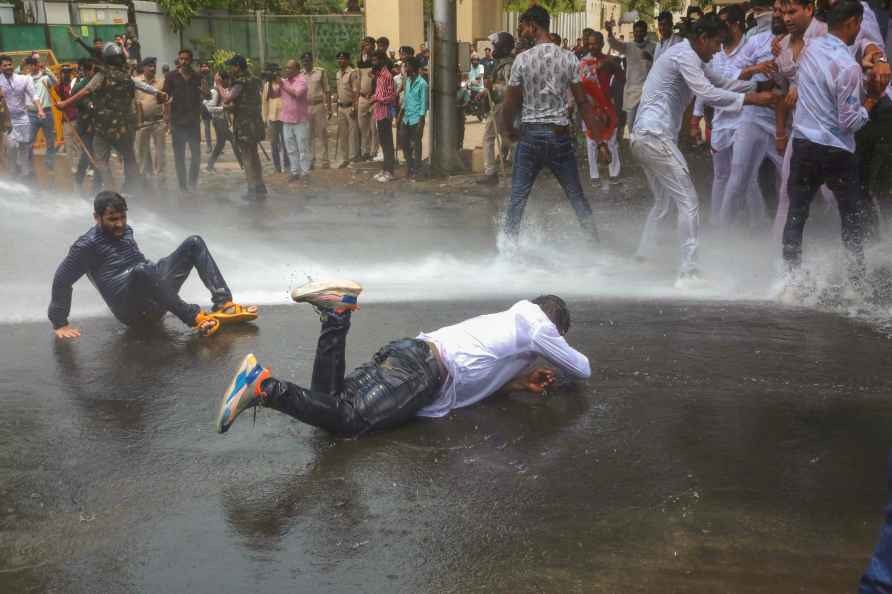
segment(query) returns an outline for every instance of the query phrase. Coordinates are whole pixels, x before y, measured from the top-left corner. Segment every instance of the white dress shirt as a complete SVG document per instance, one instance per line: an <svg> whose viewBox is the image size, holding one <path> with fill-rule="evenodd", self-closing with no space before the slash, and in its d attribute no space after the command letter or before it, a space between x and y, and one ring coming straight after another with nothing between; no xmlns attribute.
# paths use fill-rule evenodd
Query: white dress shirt
<svg viewBox="0 0 892 594"><path fill-rule="evenodd" d="M775 36L768 30L756 34L747 39L740 55L739 61L741 69L775 59L772 50L772 42ZM771 135L776 134L776 115L773 107L768 107L748 105L744 107L740 119L741 124L753 124L758 126L765 132ZM751 77L752 82L758 82L768 80L763 74L756 74Z"/></svg>
<svg viewBox="0 0 892 594"><path fill-rule="evenodd" d="M731 145L741 112L717 109L714 114L711 129L711 147L717 151L723 150ZM740 42L729 54L724 48L713 56L707 67L717 74L727 79L738 79L741 71L740 58L746 43L742 38ZM703 117L705 104L703 98L698 96L695 101L693 116Z"/></svg>
<svg viewBox="0 0 892 594"><path fill-rule="evenodd" d="M586 378L591 376L589 360L570 346L539 306L523 299L504 312L481 316L429 333L423 333L417 338L435 344L449 375L436 400L418 412L419 417L443 417L453 409L468 406L487 398L515 378L540 356L574 377Z"/></svg>
<svg viewBox="0 0 892 594"><path fill-rule="evenodd" d="M608 39L609 47L623 54L626 60L626 67L625 71L626 81L623 90L623 109L630 112L639 102L645 82L652 65L655 51L655 44L647 40L640 45L634 41L626 42L620 41L611 35ZM645 54L649 54L651 59L646 59Z"/></svg>
<svg viewBox="0 0 892 594"><path fill-rule="evenodd" d="M684 40L684 38L674 33L667 39L662 39L655 43L654 58L654 62L669 49Z"/></svg>
<svg viewBox="0 0 892 594"><path fill-rule="evenodd" d="M755 83L723 77L705 64L692 48L688 40L684 40L668 50L654 65L645 84L632 134L650 133L661 137L675 147L684 112L695 96L702 97L704 104L733 113L743 109L744 93L755 89Z"/></svg>
<svg viewBox="0 0 892 594"><path fill-rule="evenodd" d="M867 123L869 114L862 104L862 68L853 58L847 45L833 34L828 34L810 41L801 53L798 71L798 103L794 114L793 129L793 138L803 138L817 144L835 147L854 153L855 147L854 133Z"/></svg>
<svg viewBox="0 0 892 594"><path fill-rule="evenodd" d="M870 44L875 44L885 53L886 49L885 45L885 41L882 35L879 24L873 9L868 3L862 0L863 14L860 30L853 45L849 46L849 50L856 59L859 59L863 52L864 47Z"/></svg>

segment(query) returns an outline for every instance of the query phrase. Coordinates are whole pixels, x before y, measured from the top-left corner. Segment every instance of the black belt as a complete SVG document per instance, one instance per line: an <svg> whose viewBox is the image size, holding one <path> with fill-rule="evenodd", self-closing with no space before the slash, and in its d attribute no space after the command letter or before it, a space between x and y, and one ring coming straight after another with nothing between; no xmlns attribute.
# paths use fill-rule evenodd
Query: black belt
<svg viewBox="0 0 892 594"><path fill-rule="evenodd" d="M343 108L352 107L354 106L353 102L338 102L338 106Z"/></svg>
<svg viewBox="0 0 892 594"><path fill-rule="evenodd" d="M548 129L558 136L565 136L570 134L570 126L561 126L549 123L522 123L520 128L535 129Z"/></svg>

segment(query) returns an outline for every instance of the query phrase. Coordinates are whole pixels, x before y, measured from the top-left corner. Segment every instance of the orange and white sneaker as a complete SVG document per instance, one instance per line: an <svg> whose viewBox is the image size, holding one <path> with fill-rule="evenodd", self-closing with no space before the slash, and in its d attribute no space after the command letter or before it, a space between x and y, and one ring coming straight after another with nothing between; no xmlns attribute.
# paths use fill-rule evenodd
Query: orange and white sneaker
<svg viewBox="0 0 892 594"><path fill-rule="evenodd" d="M265 379L270 377L270 370L260 365L253 354L248 354L244 358L221 401L215 424L218 433L225 433L231 426L240 413L257 405L262 395L260 387Z"/></svg>
<svg viewBox="0 0 892 594"><path fill-rule="evenodd" d="M332 280L312 281L293 290L291 294L292 299L298 303L309 303L321 314L332 311L337 313L341 313L358 309L358 297L363 289L358 283L349 280L339 279Z"/></svg>

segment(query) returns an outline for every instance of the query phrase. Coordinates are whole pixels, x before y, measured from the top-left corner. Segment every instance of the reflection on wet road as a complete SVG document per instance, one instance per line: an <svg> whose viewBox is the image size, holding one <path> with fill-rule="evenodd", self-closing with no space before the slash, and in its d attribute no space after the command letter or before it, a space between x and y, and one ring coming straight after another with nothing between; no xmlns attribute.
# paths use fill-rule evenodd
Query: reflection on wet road
<svg viewBox="0 0 892 594"><path fill-rule="evenodd" d="M7 325L0 339L4 410L0 418L0 529L0 592L243 592L247 591L370 592L723 592L852 591L874 544L884 498L884 471L892 412L885 339L870 328L828 314L756 304L610 300L572 302L574 323L568 338L592 359L593 379L541 399L519 395L489 401L446 417L357 440L338 440L269 410L245 415L225 437L212 432L215 400L240 356L252 350L281 377L309 378L319 321L303 307L267 307L257 327L229 328L211 340L194 339L171 319L156 335L134 335L107 317L87 320L81 342L54 345L44 324ZM354 319L347 364L356 365L387 340L509 305L507 301L367 305Z"/></svg>

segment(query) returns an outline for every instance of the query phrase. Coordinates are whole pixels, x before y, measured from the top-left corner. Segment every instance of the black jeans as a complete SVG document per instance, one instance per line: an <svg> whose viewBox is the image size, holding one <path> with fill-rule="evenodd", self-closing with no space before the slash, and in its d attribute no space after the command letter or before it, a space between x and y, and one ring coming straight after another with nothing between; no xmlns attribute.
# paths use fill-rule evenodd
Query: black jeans
<svg viewBox="0 0 892 594"><path fill-rule="evenodd" d="M379 143L382 149L383 155L383 161L382 170L392 174L394 171L394 146L392 128L392 118L386 118L376 122Z"/></svg>
<svg viewBox="0 0 892 594"><path fill-rule="evenodd" d="M865 203L866 223L869 236L877 236L879 229L879 213L876 209L876 198L889 190L892 177L889 170L892 154L892 100L884 95L871 113L869 122L856 133L856 156L859 168L859 180Z"/></svg>
<svg viewBox="0 0 892 594"><path fill-rule="evenodd" d="M239 165L243 167L241 153L227 122L223 119L214 117L213 121L216 137L216 142L209 158L208 167L213 168L214 164L219 157L223 150L227 141L229 142L238 161Z"/></svg>
<svg viewBox="0 0 892 594"><path fill-rule="evenodd" d="M408 172L409 176L415 176L422 159L422 141L423 123L420 121L414 125L401 124L401 135L403 143L402 149L406 159Z"/></svg>
<svg viewBox="0 0 892 594"><path fill-rule="evenodd" d="M838 148L817 144L804 139L794 138L787 192L790 199L788 215L783 234L783 257L789 268L796 268L801 264L802 240L811 202L821 185L826 183L838 202L842 231L842 240L852 259L853 273L863 273L864 261L864 198L861 192L857 162L854 154Z"/></svg>
<svg viewBox="0 0 892 594"><path fill-rule="evenodd" d="M391 428L405 423L412 419L418 411L436 398L444 380L434 353L429 343L414 339L404 339L391 342L376 353L372 361L362 365L345 377L345 357L346 339L350 324L350 312L341 315L327 314L323 320L314 366L310 390L291 383L271 378L263 382L262 389L266 395L261 404L332 433L351 437L361 435L373 430Z"/></svg>
<svg viewBox="0 0 892 594"><path fill-rule="evenodd" d="M130 274L128 290L121 304L112 311L121 322L130 325L156 322L167 312L172 313L188 326L193 326L200 307L183 301L177 294L193 269L197 271L202 282L210 292L214 306L220 306L232 300L231 292L204 241L200 236L190 236L171 254L155 263L145 262L133 268Z"/></svg>
<svg viewBox="0 0 892 594"><path fill-rule="evenodd" d="M173 150L177 177L180 189L195 188L198 182L201 158L201 138L199 122L196 121L193 127L179 127L175 126L171 128ZM187 180L186 167L186 148L188 144L191 159Z"/></svg>
<svg viewBox="0 0 892 594"><path fill-rule="evenodd" d="M271 149L274 168L277 172L290 170L290 160L288 156L284 141L283 130L283 122L279 121L270 122L271 132Z"/></svg>

